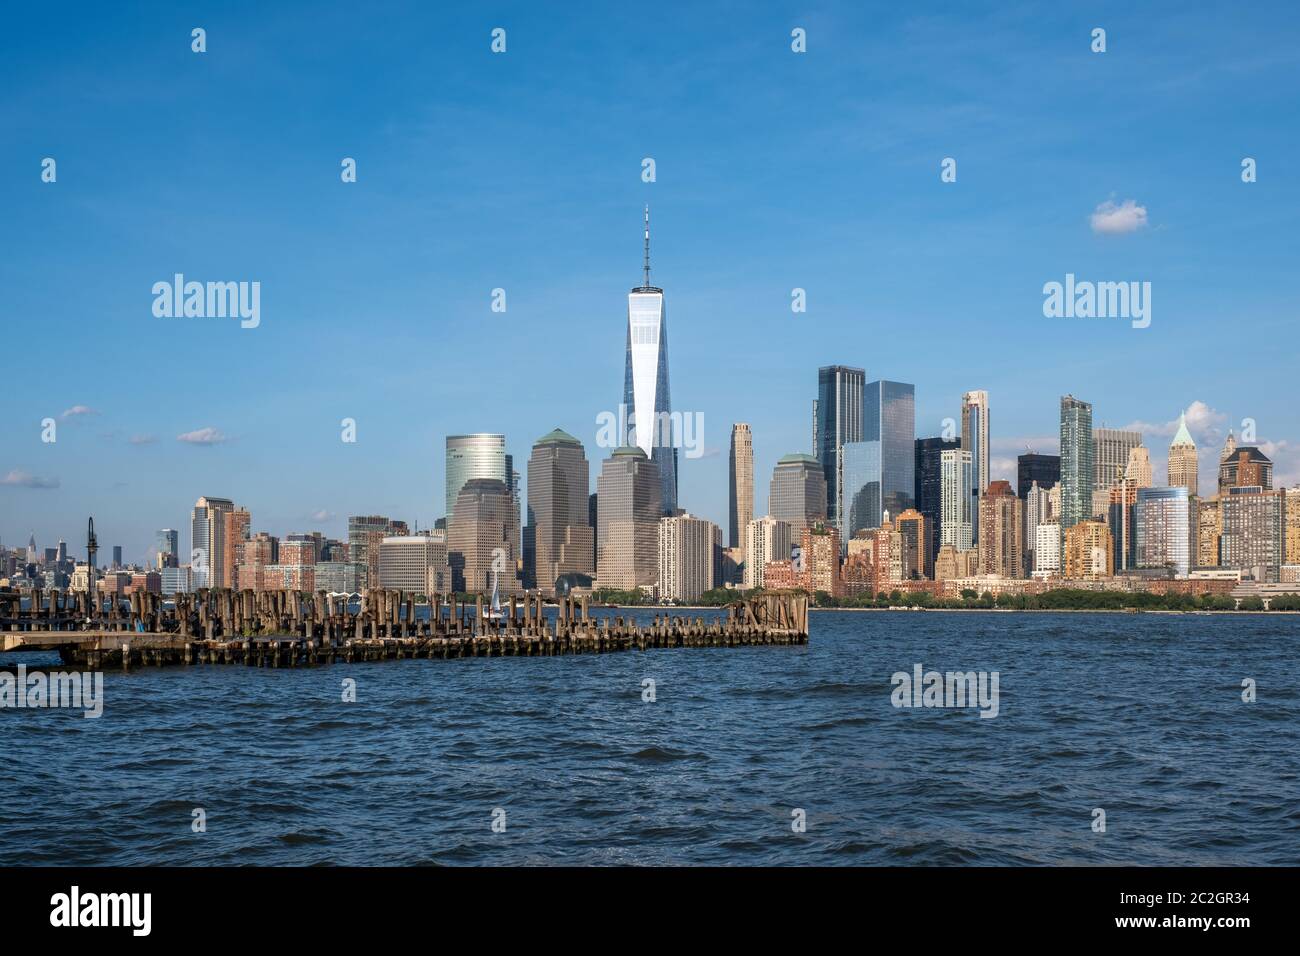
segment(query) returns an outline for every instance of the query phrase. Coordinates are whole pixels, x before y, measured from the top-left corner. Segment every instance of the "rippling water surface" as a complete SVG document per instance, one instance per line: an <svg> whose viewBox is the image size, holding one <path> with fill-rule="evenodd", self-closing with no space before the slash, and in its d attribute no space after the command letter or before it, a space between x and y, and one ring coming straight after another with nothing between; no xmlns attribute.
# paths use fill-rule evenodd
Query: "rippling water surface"
<svg viewBox="0 0 1300 956"><path fill-rule="evenodd" d="M1292 864L1300 863L1300 620L1298 616L890 612L815 612L808 647L647 651L561 658L406 661L284 670L207 666L106 674L104 717L91 721L71 711L0 711L5 760L0 768L0 864ZM983 720L975 710L894 709L889 677L919 663L927 669L999 671L1000 714ZM1258 702L1241 701L1243 677L1258 682ZM207 833L190 832L195 807L207 811ZM356 679L357 702L342 703L341 682ZM807 832L791 832L794 808L806 810ZM1106 810L1107 833L1091 832L1096 807ZM656 680L657 701L642 702L644 678ZM506 832L491 831L495 808L506 810Z"/></svg>

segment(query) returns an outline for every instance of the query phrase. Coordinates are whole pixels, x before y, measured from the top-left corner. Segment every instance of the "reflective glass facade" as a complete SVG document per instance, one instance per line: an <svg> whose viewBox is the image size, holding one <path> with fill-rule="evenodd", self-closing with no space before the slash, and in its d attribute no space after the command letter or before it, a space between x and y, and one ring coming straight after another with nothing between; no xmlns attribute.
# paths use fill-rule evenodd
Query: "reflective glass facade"
<svg viewBox="0 0 1300 956"><path fill-rule="evenodd" d="M661 484L661 500L665 515L677 508L677 447L681 440L678 427L672 420L668 367L668 352L664 296L662 290L646 286L632 290L628 297L628 322L623 403L627 424L626 445L640 447L657 467Z"/></svg>
<svg viewBox="0 0 1300 956"><path fill-rule="evenodd" d="M1141 568L1171 568L1177 576L1187 576L1192 560L1190 502L1187 487L1155 487L1138 489L1135 510L1134 532L1137 566Z"/></svg>
<svg viewBox="0 0 1300 956"><path fill-rule="evenodd" d="M449 519L453 515L460 491L469 480L477 478L494 479L506 484L508 479L505 448L505 436L498 434L481 433L466 435L448 436L446 440L446 480L445 513Z"/></svg>
<svg viewBox="0 0 1300 956"><path fill-rule="evenodd" d="M822 469L826 485L828 519L838 527L843 494L841 489L842 453L845 443L864 441L863 418L863 392L865 385L865 373L863 369L841 366L819 368L818 381L818 397L815 404L815 443L814 454Z"/></svg>

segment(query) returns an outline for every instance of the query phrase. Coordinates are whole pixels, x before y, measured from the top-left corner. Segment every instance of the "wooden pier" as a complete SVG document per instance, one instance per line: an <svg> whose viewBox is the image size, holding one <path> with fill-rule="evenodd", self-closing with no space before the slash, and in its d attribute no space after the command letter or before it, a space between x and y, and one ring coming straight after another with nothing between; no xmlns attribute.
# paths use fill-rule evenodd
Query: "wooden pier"
<svg viewBox="0 0 1300 956"><path fill-rule="evenodd" d="M0 635L3 651L57 650L64 664L89 668L211 664L280 667L418 658L541 656L663 648L806 644L808 639L808 598L802 594L774 593L722 606L712 620L656 613L648 626L615 612L593 615L587 598L561 598L553 619L546 616L540 595L530 593L511 599L499 618L490 617L481 594L473 603L433 595L428 618L416 615L415 594L391 590L369 590L354 613L345 597L313 592L212 589L174 595L174 607L165 607L161 595L136 592L126 601L111 600L107 609L91 609L85 592L33 592L30 608L22 609L16 592L0 590Z"/></svg>

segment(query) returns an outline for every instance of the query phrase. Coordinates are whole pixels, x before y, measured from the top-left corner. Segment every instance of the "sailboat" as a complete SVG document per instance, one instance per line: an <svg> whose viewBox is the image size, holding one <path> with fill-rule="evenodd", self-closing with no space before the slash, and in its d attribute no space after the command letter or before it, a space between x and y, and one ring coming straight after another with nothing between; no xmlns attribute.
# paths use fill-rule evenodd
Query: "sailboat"
<svg viewBox="0 0 1300 956"><path fill-rule="evenodd" d="M505 616L501 603L498 584L499 572L493 570L493 584L490 607L484 613L485 620L503 620Z"/></svg>

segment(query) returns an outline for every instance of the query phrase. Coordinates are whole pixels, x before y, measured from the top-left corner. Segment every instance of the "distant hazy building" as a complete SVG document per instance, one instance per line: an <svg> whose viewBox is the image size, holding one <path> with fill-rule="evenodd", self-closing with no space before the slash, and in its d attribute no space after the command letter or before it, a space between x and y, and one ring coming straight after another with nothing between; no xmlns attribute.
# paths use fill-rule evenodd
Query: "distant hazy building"
<svg viewBox="0 0 1300 956"><path fill-rule="evenodd" d="M714 569L714 546L719 530L712 522L686 514L660 518L658 529L658 569L659 595L662 600L679 601L693 601L715 586Z"/></svg>
<svg viewBox="0 0 1300 956"><path fill-rule="evenodd" d="M519 537L512 494L504 481L490 478L470 478L461 488L447 530L447 559L451 569L451 585L456 592L490 594L495 584L502 598L516 593Z"/></svg>
<svg viewBox="0 0 1300 956"><path fill-rule="evenodd" d="M1186 486L1141 488L1136 491L1136 514L1135 527L1137 568L1166 569L1181 577L1187 576L1193 563L1193 520L1191 510L1192 499Z"/></svg>
<svg viewBox="0 0 1300 956"><path fill-rule="evenodd" d="M960 439L947 440L940 437L918 438L915 442L914 472L916 509L925 517L927 535L929 539L924 577L934 578L934 564L941 542L942 488L941 456L944 451L960 450Z"/></svg>
<svg viewBox="0 0 1300 956"><path fill-rule="evenodd" d="M844 366L829 366L818 369L818 396L815 406L814 436L815 440L814 453L824 478L826 503L824 515L828 521L838 524L843 503L842 474L842 452L845 444L864 440L863 413L865 374L863 369ZM778 517L774 506L769 505L769 512Z"/></svg>
<svg viewBox="0 0 1300 956"><path fill-rule="evenodd" d="M821 464L812 456L800 454L783 455L774 469L769 492L769 513L774 518L787 523L795 535L815 522L827 520L827 487ZM837 464L841 456L837 450Z"/></svg>
<svg viewBox="0 0 1300 956"><path fill-rule="evenodd" d="M767 516L751 522L747 531L743 570L743 587L747 590L764 587L764 567L771 562L789 560L793 542L791 526L787 522Z"/></svg>
<svg viewBox="0 0 1300 956"><path fill-rule="evenodd" d="M528 466L528 528L525 535L526 548L525 552L526 578L547 594L552 593L558 578L567 574L595 575L594 552L595 529L589 524L590 469L581 441L556 428L534 444Z"/></svg>
<svg viewBox="0 0 1300 956"><path fill-rule="evenodd" d="M1061 460L1059 455L1048 455L1028 452L1017 457L1017 493L1022 500L1026 498L1030 487L1036 483L1041 489L1049 490L1060 481Z"/></svg>
<svg viewBox="0 0 1300 956"><path fill-rule="evenodd" d="M1287 502L1284 492L1267 490L1259 486L1234 486L1226 489L1220 497L1222 513L1221 566L1239 569L1262 581L1273 582L1278 581L1278 569L1284 560L1286 519L1285 510Z"/></svg>
<svg viewBox="0 0 1300 956"><path fill-rule="evenodd" d="M190 566L164 567L160 569L160 586L163 594L188 593L194 590Z"/></svg>
<svg viewBox="0 0 1300 956"><path fill-rule="evenodd" d="M111 567L115 570L119 570L123 568L122 547L119 545L112 548L112 563Z"/></svg>
<svg viewBox="0 0 1300 956"><path fill-rule="evenodd" d="M1149 453L1145 446L1139 445L1130 450L1128 462L1125 469L1124 477L1128 484L1136 488L1151 487L1153 483L1153 471Z"/></svg>
<svg viewBox="0 0 1300 956"><path fill-rule="evenodd" d="M1092 405L1068 395L1060 399L1061 501L1060 525L1064 530L1092 516L1092 496L1094 476L1092 422Z"/></svg>
<svg viewBox="0 0 1300 956"><path fill-rule="evenodd" d="M1196 445L1186 426L1185 415L1180 415L1179 426L1169 449L1168 458L1168 486L1173 487L1184 487L1190 496L1198 494L1198 462Z"/></svg>
<svg viewBox="0 0 1300 956"><path fill-rule="evenodd" d="M445 441L446 466L445 471L445 501L446 513L449 518L453 514L461 489L470 479L481 478L494 479L506 484L508 479L504 435L492 433L476 433L463 435L448 435Z"/></svg>
<svg viewBox="0 0 1300 956"><path fill-rule="evenodd" d="M399 521L380 515L364 516L352 516L348 518L348 560L356 566L357 590L364 590L370 587L378 587L379 548L383 538L409 533L405 522Z"/></svg>
<svg viewBox="0 0 1300 956"><path fill-rule="evenodd" d="M174 529L161 529L156 533L157 568L175 568L179 566L179 540L178 531Z"/></svg>
<svg viewBox="0 0 1300 956"><path fill-rule="evenodd" d="M972 494L973 473L972 452L964 449L942 451L940 458L941 484L941 504L940 533L941 545L949 545L960 551L972 549L974 540L973 520L975 516L972 511L976 499Z"/></svg>
<svg viewBox="0 0 1300 956"><path fill-rule="evenodd" d="M1112 537L1106 523L1086 519L1065 529L1062 559L1064 576L1068 579L1099 579L1113 576L1113 555Z"/></svg>
<svg viewBox="0 0 1300 956"><path fill-rule="evenodd" d="M1105 490L1118 483L1125 478L1132 451L1141 445L1142 437L1140 432L1106 428L1094 428L1093 433L1094 455L1093 486L1095 490Z"/></svg>
<svg viewBox="0 0 1300 956"><path fill-rule="evenodd" d="M452 590L453 581L448 560L448 542L444 532L427 533L388 537L381 540L379 551L379 587L406 591L418 594L445 594ZM500 593L508 593L503 580Z"/></svg>
<svg viewBox="0 0 1300 956"><path fill-rule="evenodd" d="M728 547L744 549L744 536L749 524L753 519L754 480L752 435L750 427L747 423L735 423L732 429L730 454Z"/></svg>
<svg viewBox="0 0 1300 956"><path fill-rule="evenodd" d="M978 516L978 500L983 496L991 479L989 460L990 429L989 424L989 404L988 393L983 390L973 390L962 395L962 421L961 448L971 453L972 467L972 476L970 512L972 516ZM972 538L978 538L978 528L973 519L972 524Z"/></svg>
<svg viewBox="0 0 1300 956"><path fill-rule="evenodd" d="M604 589L633 590L656 585L658 572L658 527L662 512L662 486L657 466L640 447L628 446L616 450L603 463L597 486L598 504L597 549L597 585Z"/></svg>
<svg viewBox="0 0 1300 956"><path fill-rule="evenodd" d="M315 566L316 589L334 593L345 594L359 593L360 589L357 577L357 566L348 560L318 562ZM444 593L450 588L443 588Z"/></svg>
<svg viewBox="0 0 1300 956"><path fill-rule="evenodd" d="M220 588L231 586L226 549L228 539L226 525L227 518L234 509L234 503L228 499L204 496L198 499L192 513L191 526L191 547L190 562L192 573L192 584L195 589L211 587Z"/></svg>
<svg viewBox="0 0 1300 956"><path fill-rule="evenodd" d="M1218 490L1222 493L1228 486L1226 482L1230 472L1224 467L1234 455L1236 450L1236 440L1233 432L1230 428L1220 455L1218 478Z"/></svg>
<svg viewBox="0 0 1300 956"><path fill-rule="evenodd" d="M990 483L979 504L979 526L978 550L980 557L979 573L987 575L994 574L1009 578L1021 578L1024 570L1023 543L1023 502L1017 497L1008 481L997 480Z"/></svg>

